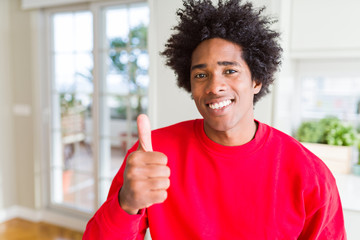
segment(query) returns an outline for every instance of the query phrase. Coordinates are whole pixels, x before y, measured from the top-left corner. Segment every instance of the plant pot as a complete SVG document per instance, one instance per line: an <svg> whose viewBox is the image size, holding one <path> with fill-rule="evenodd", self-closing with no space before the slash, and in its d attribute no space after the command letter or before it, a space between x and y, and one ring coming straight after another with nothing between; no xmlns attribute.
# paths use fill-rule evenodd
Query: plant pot
<svg viewBox="0 0 360 240"><path fill-rule="evenodd" d="M353 153L353 146L336 146L324 144L310 143L302 143L303 145L321 159L328 167L332 173L348 174L351 172Z"/></svg>
<svg viewBox="0 0 360 240"><path fill-rule="evenodd" d="M360 165L358 164L354 165L353 165L352 169L354 174L357 175L359 175L360 177Z"/></svg>

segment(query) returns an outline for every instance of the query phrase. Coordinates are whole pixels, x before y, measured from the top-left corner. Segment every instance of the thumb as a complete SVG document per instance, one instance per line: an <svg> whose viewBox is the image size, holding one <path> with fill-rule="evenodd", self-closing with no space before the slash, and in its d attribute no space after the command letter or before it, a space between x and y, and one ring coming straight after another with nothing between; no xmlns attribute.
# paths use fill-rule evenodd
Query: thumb
<svg viewBox="0 0 360 240"><path fill-rule="evenodd" d="M151 132L150 121L147 115L143 114L140 114L137 119L138 134L139 140L139 145L138 149L147 152L151 152L153 151L152 147L151 136Z"/></svg>

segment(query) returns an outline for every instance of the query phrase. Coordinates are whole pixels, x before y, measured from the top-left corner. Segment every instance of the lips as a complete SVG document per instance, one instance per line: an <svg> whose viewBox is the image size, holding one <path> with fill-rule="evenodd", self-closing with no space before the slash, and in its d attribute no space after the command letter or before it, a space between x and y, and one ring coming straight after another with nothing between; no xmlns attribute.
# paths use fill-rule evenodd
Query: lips
<svg viewBox="0 0 360 240"><path fill-rule="evenodd" d="M222 100L224 101L210 103L208 104L209 108L213 109L214 110L222 109L223 108L231 104L232 102L232 100L228 99L226 100Z"/></svg>

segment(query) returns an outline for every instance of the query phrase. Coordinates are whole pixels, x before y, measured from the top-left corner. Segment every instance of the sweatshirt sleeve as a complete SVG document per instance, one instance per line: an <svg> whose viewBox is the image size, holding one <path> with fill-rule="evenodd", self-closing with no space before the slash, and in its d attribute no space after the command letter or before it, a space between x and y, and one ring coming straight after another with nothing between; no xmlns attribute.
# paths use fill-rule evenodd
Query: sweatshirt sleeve
<svg viewBox="0 0 360 240"><path fill-rule="evenodd" d="M123 183L123 175L126 163L124 162L120 169L113 180L110 189L106 202L101 206L87 224L85 232L83 236L83 240L95 240L102 239L111 240L115 239L128 240L135 240L144 239L145 234L148 226L147 221L147 214L145 209L141 210L139 214L131 215L124 211L121 207L118 200L118 195ZM131 151L130 150L125 158L125 160Z"/></svg>
<svg viewBox="0 0 360 240"><path fill-rule="evenodd" d="M342 207L340 198L336 184L335 179L332 179L331 184L325 189L327 190L314 191L309 195L305 201L307 202L306 213L307 216L304 223L304 227L302 232L298 239L301 240L327 240L331 239L342 240L347 240L344 224L344 220Z"/></svg>

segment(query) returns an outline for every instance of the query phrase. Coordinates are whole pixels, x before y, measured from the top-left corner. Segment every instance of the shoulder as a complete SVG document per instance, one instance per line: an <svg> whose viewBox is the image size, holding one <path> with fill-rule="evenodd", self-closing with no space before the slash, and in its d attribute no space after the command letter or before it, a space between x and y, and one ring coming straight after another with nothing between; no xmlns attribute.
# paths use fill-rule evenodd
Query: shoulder
<svg viewBox="0 0 360 240"><path fill-rule="evenodd" d="M263 123L259 123L259 130L260 128L264 132L263 136L265 139L265 145L277 151L285 153L289 153L289 152L293 153L297 156L307 156L311 158L315 157L316 159L316 156L314 155L303 146L298 140L291 136L273 127Z"/></svg>
<svg viewBox="0 0 360 240"><path fill-rule="evenodd" d="M296 173L309 178L315 181L322 179L327 182L327 181L334 182L334 178L332 174L329 169L323 161L317 156L300 143L297 139L279 130L268 125L264 124L268 131L269 132L267 142L269 148L276 149L276 154L281 154L284 158L285 163L291 171L296 171ZM320 178L317 180L313 179L315 178Z"/></svg>
<svg viewBox="0 0 360 240"><path fill-rule="evenodd" d="M172 125L157 129L152 131L152 137L153 145L159 147L163 145L164 146L174 146L183 144L191 139L195 138L195 130L194 132L195 127L199 120L190 120L188 121L180 122Z"/></svg>
<svg viewBox="0 0 360 240"><path fill-rule="evenodd" d="M261 123L262 127L269 133L266 136L266 143L272 146L276 146L276 149L281 151L290 152L294 153L296 157L297 156L312 158L317 158L317 156L316 156L303 146L298 140L291 136L275 128L265 124Z"/></svg>
<svg viewBox="0 0 360 240"><path fill-rule="evenodd" d="M155 137L162 136L170 136L175 134L177 135L179 134L193 131L195 125L198 120L187 120L189 121L185 121L181 122L171 125L157 129L152 131L152 135Z"/></svg>
<svg viewBox="0 0 360 240"><path fill-rule="evenodd" d="M296 183L296 186L303 191L303 196L311 196L312 201L322 202L327 201L332 194L337 192L336 180L331 172L324 162L317 156L309 150L293 137L274 128L269 126L266 126L269 132L267 142L267 149L271 149L272 153L273 159L278 159L280 167L283 171L289 177L292 182Z"/></svg>

